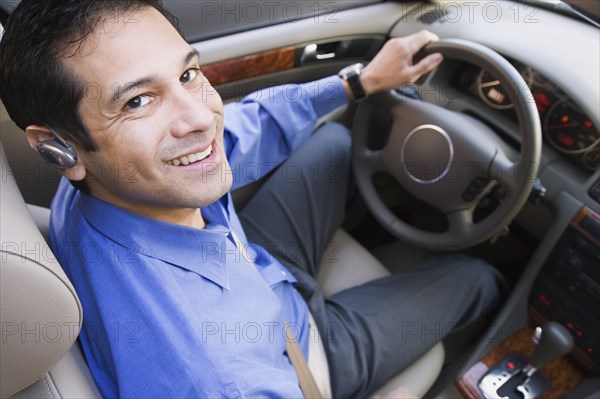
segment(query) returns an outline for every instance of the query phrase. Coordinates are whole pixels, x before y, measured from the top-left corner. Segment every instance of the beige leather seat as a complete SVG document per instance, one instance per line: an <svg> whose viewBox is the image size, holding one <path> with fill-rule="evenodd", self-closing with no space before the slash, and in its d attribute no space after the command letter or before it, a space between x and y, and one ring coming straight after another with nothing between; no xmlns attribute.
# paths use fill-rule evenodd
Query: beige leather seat
<svg viewBox="0 0 600 399"><path fill-rule="evenodd" d="M2 146L0 146L0 162L2 177L0 189L1 244L0 283L0 324L2 328L2 337L0 345L0 397L4 398L20 391L19 397L100 397L76 342L83 316L80 302L73 287L59 265L30 213L16 185ZM48 211L41 209L33 209L34 215L40 220L43 230L48 228ZM21 390L37 381L30 389Z"/></svg>
<svg viewBox="0 0 600 399"><path fill-rule="evenodd" d="M74 289L53 255L47 242L49 209L25 204L14 179L3 148L0 144L0 164L3 168L0 193L1 223L1 316L2 335L0 355L0 397L79 398L101 398L76 340L82 321L82 309ZM343 231L339 230L333 239L340 251L335 262L323 262L319 278L326 295L390 274L373 256ZM443 344L438 344L413 365L383 387L381 391L386 392L399 385L408 386L419 398L427 391L440 372L444 358ZM310 342L308 363L325 397L331 397L328 366L321 340L315 336ZM317 329L312 327L311 332L318 334Z"/></svg>

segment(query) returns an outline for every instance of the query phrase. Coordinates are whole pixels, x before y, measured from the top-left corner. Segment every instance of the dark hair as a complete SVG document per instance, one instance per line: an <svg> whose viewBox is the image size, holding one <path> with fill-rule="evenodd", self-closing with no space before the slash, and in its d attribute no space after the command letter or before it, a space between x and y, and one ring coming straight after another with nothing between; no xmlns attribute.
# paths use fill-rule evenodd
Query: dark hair
<svg viewBox="0 0 600 399"><path fill-rule="evenodd" d="M144 7L154 7L180 32L177 19L164 8L160 0L23 0L8 19L0 45L0 98L10 116L23 131L28 125L35 124L51 127L65 138L75 139L85 151L97 151L97 146L79 117L78 107L85 94L85 82L65 68L61 59L76 54L85 39L103 22L109 18L123 18Z"/></svg>

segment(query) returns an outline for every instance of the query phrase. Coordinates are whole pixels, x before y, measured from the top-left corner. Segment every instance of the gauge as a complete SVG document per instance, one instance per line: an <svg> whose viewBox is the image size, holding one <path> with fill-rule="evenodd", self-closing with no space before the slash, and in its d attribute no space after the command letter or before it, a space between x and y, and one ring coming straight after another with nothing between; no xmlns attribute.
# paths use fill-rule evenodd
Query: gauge
<svg viewBox="0 0 600 399"><path fill-rule="evenodd" d="M584 155L584 157L583 161L586 167L587 167L592 170L595 170L600 168L600 147L597 147Z"/></svg>
<svg viewBox="0 0 600 399"><path fill-rule="evenodd" d="M501 85L500 81L494 77L491 73L484 69L482 69L477 78L477 87L480 98L489 106L496 109L509 109L513 107L512 101L507 93L507 89ZM533 71L529 66L515 64L515 66L529 87L533 81Z"/></svg>
<svg viewBox="0 0 600 399"><path fill-rule="evenodd" d="M591 121L572 101L567 98L563 98L551 106L546 117L544 125L544 129L547 138L552 145L562 152L570 154L579 154L588 151L600 142L600 135Z"/></svg>
<svg viewBox="0 0 600 399"><path fill-rule="evenodd" d="M558 97L555 95L555 91L548 90L546 86L539 85L537 81L532 84L531 89L532 95L536 105L540 117L543 121L546 114L552 105L557 101Z"/></svg>

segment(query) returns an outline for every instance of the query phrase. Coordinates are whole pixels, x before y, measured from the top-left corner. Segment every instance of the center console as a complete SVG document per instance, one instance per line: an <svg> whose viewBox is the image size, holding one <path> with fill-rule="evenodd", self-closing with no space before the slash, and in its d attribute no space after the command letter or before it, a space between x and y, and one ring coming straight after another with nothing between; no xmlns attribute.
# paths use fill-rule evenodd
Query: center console
<svg viewBox="0 0 600 399"><path fill-rule="evenodd" d="M545 261L532 288L528 304L530 323L522 328L491 351L467 371L456 384L464 397L475 399L487 398L528 399L574 398L580 395L578 389L592 378L597 382L600 375L600 275L600 215L588 208L582 208L569 224Z"/></svg>
<svg viewBox="0 0 600 399"><path fill-rule="evenodd" d="M574 354L584 367L596 373L600 373L600 299L600 217L585 207L573 220L548 258L532 291L530 302L530 313L535 322L542 323L547 320L559 322L570 330L575 342Z"/></svg>

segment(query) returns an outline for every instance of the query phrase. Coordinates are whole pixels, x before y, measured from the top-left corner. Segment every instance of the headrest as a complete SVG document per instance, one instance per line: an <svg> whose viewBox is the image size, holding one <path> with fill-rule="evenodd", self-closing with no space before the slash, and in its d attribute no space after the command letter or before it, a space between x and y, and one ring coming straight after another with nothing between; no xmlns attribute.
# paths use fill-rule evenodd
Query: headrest
<svg viewBox="0 0 600 399"><path fill-rule="evenodd" d="M0 143L0 218L1 222L0 273L0 324L1 328L0 357L0 397L4 398L17 392L36 381L52 368L65 354L76 341L82 322L82 308L75 291L31 217L14 179L3 147Z"/></svg>

